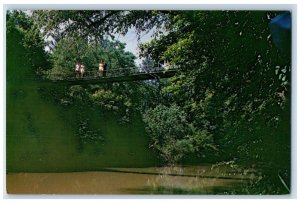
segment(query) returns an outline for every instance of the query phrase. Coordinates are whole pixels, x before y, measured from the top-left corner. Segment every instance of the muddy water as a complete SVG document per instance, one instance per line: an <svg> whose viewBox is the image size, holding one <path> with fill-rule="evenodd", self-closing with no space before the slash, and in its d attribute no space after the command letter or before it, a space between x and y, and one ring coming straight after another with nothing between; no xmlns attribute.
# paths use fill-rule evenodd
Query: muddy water
<svg viewBox="0 0 300 203"><path fill-rule="evenodd" d="M170 193L170 189L181 189L188 192L196 189L201 194L214 194L214 188L225 188L229 189L239 184L244 183L243 177L246 178L245 176L238 176L234 175L228 176L218 176L215 178L210 177L209 173L202 173L202 175L207 175L209 176L201 176L199 174L194 174L194 170L188 170L190 173L186 173L180 169L158 168L148 168L146 169L114 169L110 171L86 172L62 173L17 173L7 174L7 192L10 194L151 194L153 193L158 194L160 193L165 194L169 192L162 192L164 191L155 192L159 188L166 188Z"/></svg>
<svg viewBox="0 0 300 203"><path fill-rule="evenodd" d="M133 189L143 187L147 181L155 178L155 176L130 174L126 174L110 172L78 172L74 173L25 173L11 174L7 175L7 192L13 194L124 194L129 193L125 190L129 189Z"/></svg>

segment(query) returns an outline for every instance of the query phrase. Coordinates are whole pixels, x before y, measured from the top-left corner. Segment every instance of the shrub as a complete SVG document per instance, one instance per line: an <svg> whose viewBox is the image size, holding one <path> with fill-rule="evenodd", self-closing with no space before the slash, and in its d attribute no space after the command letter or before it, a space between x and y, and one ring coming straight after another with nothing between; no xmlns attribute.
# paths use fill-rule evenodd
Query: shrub
<svg viewBox="0 0 300 203"><path fill-rule="evenodd" d="M159 105L156 107L145 112L143 116L143 120L146 125L146 129L151 138L151 143L150 147L154 148L158 153L160 157L164 161L169 164L174 164L182 160L184 156L190 153L198 153L202 150L206 148L215 148L212 142L212 137L206 132L201 130L194 127L194 125L187 120L187 115L180 107L174 104L169 107L163 105Z"/></svg>

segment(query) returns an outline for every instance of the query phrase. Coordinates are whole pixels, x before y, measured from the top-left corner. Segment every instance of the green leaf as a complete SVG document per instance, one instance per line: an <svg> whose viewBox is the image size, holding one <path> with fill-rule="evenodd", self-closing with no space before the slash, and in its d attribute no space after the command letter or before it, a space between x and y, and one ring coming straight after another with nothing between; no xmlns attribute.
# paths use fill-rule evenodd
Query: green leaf
<svg viewBox="0 0 300 203"><path fill-rule="evenodd" d="M286 77L287 76L283 76L282 79L282 81L285 81Z"/></svg>

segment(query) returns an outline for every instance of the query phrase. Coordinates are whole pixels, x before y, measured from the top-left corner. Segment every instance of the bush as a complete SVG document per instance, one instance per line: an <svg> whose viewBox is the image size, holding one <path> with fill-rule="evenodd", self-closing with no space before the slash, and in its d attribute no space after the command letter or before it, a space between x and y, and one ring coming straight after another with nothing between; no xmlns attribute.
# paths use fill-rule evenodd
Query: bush
<svg viewBox="0 0 300 203"><path fill-rule="evenodd" d="M212 142L212 138L207 132L196 129L192 123L188 122L186 113L182 110L175 103L169 107L163 105L159 105L153 109L147 110L143 116L143 120L146 125L146 129L151 138L151 143L150 147L154 148L158 152L160 157L164 161L169 164L174 164L182 160L185 155L196 152L198 153L202 150L208 148L215 148Z"/></svg>

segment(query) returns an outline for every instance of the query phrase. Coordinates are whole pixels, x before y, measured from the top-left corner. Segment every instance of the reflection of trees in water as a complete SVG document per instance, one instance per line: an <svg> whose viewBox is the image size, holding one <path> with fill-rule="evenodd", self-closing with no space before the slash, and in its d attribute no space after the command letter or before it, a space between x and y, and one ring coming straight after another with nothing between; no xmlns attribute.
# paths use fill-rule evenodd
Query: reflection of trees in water
<svg viewBox="0 0 300 203"><path fill-rule="evenodd" d="M157 168L156 170L158 174L155 179L148 179L146 185L144 193L165 194L234 194L242 191L242 187L248 184L257 177L251 170L244 170L240 169L241 173L230 173L230 167L219 166L213 167L207 166L209 167L196 166L198 167L184 167L172 166L168 167Z"/></svg>

